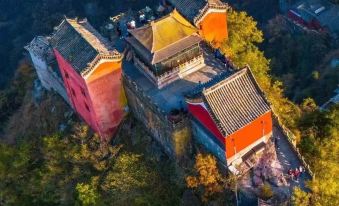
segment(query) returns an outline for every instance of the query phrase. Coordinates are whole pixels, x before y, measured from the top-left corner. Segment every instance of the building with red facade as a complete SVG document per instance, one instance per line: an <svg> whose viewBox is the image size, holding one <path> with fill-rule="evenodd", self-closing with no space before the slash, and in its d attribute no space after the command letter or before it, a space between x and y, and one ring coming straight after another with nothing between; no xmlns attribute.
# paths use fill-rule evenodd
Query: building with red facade
<svg viewBox="0 0 339 206"><path fill-rule="evenodd" d="M227 10L230 8L227 4L219 0L166 0L167 5L169 5L178 10L178 12L182 15L199 30L199 35L203 38L208 42L212 43L215 47L219 47L222 42L228 38L227 21Z"/></svg>
<svg viewBox="0 0 339 206"><path fill-rule="evenodd" d="M290 20L297 25L305 29L318 31L321 32L327 32L332 38L337 39L339 38L339 6L326 0L300 0L293 4L289 9L286 15L288 18Z"/></svg>
<svg viewBox="0 0 339 206"><path fill-rule="evenodd" d="M55 56L57 60L66 90L68 98L73 108L91 128L99 134L103 140L109 140L116 131L119 125L124 117L127 103L121 81L122 67L121 69L122 55L112 48L108 41L101 36L88 22L86 19L69 19L65 18L62 22L56 29L50 40Z"/></svg>
<svg viewBox="0 0 339 206"><path fill-rule="evenodd" d="M238 71L231 65L216 58L210 45L217 47L227 39L227 13L228 5L218 0L167 0L167 6L172 7L169 14L139 27L128 30L130 35L116 45L126 45L119 49L126 51L125 60L86 20L70 19L64 19L50 39L51 44L57 61L70 104L74 109L104 140L108 140L115 133L125 114L127 102L125 96L125 91L129 107L135 118L142 122L148 131L170 157L179 159L191 151L191 136L230 168L243 162L250 164L249 158L263 149L272 133L272 124L271 109L248 67Z"/></svg>
<svg viewBox="0 0 339 206"><path fill-rule="evenodd" d="M229 166L238 164L247 161L247 157L263 149L263 148L272 134L272 114L270 106L256 82L249 68L245 68L229 76L225 75L214 79L206 84L202 85L196 90L187 96L188 109L193 118L192 123L193 132L197 140L202 144L210 151Z"/></svg>

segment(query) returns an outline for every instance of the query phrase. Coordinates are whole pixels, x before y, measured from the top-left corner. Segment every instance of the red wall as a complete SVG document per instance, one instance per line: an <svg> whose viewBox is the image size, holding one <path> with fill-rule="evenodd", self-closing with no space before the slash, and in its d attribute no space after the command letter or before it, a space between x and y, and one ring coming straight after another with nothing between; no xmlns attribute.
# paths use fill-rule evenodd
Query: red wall
<svg viewBox="0 0 339 206"><path fill-rule="evenodd" d="M127 104L124 91L121 80L122 71L121 66L121 62L107 62L105 63L101 63L90 76L86 80L88 87L89 92L91 97L96 116L96 120L100 128L100 132L102 137L109 139L115 132L125 115L125 111L124 110Z"/></svg>
<svg viewBox="0 0 339 206"><path fill-rule="evenodd" d="M225 12L223 13L210 13L199 23L200 27L200 33L203 37L203 38L209 42L213 42L215 47L220 47L221 43L227 39L228 38L227 21L227 13Z"/></svg>
<svg viewBox="0 0 339 206"><path fill-rule="evenodd" d="M226 138L226 157L227 159L233 156L234 154L234 144L237 153L244 149L248 146L261 138L266 135L270 134L272 131L272 116L271 112L268 112L257 119L248 125L239 130L232 134L227 137Z"/></svg>
<svg viewBox="0 0 339 206"><path fill-rule="evenodd" d="M191 114L210 131L223 145L225 141L223 136L214 122L214 121L208 112L203 106L203 103L198 104L194 104L188 103L188 109Z"/></svg>
<svg viewBox="0 0 339 206"><path fill-rule="evenodd" d="M57 61L59 65L64 82L67 94L74 109L94 131L98 133L103 139L108 140L113 136L125 115L125 111L124 110L127 104L121 80L121 61L118 62L114 61L109 61L99 64L86 79L85 79L75 71L72 67L61 55L57 50L54 50Z"/></svg>
<svg viewBox="0 0 339 206"><path fill-rule="evenodd" d="M188 102L188 109L191 114L198 120L221 142L225 144L226 152L226 158L228 159L234 155L234 144L237 153L244 149L258 140L264 136L269 135L272 131L272 116L271 112L267 112L267 113L261 116L246 126L225 138L221 133L208 112L203 106L203 103L193 104Z"/></svg>
<svg viewBox="0 0 339 206"><path fill-rule="evenodd" d="M75 110L94 131L98 132L97 125L95 121L95 116L92 104L85 80L75 71L72 67L61 55L57 50L54 50L55 55L61 72L64 83L70 102ZM85 102L90 110L88 111L86 107Z"/></svg>

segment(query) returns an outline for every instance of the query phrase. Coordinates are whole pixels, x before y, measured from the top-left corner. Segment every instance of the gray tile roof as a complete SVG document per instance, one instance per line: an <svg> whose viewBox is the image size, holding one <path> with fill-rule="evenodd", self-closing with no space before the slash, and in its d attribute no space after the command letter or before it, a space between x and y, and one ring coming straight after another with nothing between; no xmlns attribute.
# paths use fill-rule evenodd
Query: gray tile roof
<svg viewBox="0 0 339 206"><path fill-rule="evenodd" d="M339 5L334 4L326 0L300 0L294 5L293 5L291 9L295 12L296 12L303 17L302 18L306 21L310 21L314 19L318 20L323 27L327 27L330 31L330 32L337 33L339 34Z"/></svg>
<svg viewBox="0 0 339 206"><path fill-rule="evenodd" d="M73 67L78 73L81 73L88 68L88 65L94 60L97 55L102 54L109 54L109 51L112 50L108 41L101 36L88 22L86 19L82 20L73 19L69 19L65 18L62 22L57 28L56 32L54 33L50 40L52 47L58 51Z"/></svg>
<svg viewBox="0 0 339 206"><path fill-rule="evenodd" d="M203 99L216 123L217 123L221 132L226 136L232 134L241 128L249 124L257 118L271 110L270 106L256 82L249 68L244 68L231 76L204 90L203 93Z"/></svg>
<svg viewBox="0 0 339 206"><path fill-rule="evenodd" d="M169 3L173 6L185 17L191 22L193 23L194 22L194 18L197 16L207 3L207 1L205 0L168 0Z"/></svg>
<svg viewBox="0 0 339 206"><path fill-rule="evenodd" d="M197 17L201 13L205 6L210 5L226 6L226 4L221 0L166 0L174 7L185 17L192 23L195 23L195 17Z"/></svg>

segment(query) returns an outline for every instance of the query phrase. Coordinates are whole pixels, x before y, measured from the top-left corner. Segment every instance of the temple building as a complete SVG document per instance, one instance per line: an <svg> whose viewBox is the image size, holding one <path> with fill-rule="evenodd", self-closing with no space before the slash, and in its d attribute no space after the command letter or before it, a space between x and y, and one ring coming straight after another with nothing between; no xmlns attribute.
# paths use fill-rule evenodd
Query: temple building
<svg viewBox="0 0 339 206"><path fill-rule="evenodd" d="M171 6L174 8L199 30L200 36L206 41L211 43L215 47L220 47L221 43L228 38L227 21L227 13L229 6L225 3L220 0L166 0L164 4Z"/></svg>
<svg viewBox="0 0 339 206"><path fill-rule="evenodd" d="M152 135L165 149L166 153L173 157L179 157L185 155L191 139L190 123L187 111L184 94L199 85L209 81L214 77L222 73L229 73L229 68L225 66L222 62L215 58L211 50L205 43L199 35L198 30L180 14L174 9L170 14L152 22L149 24L129 31L131 35L126 40L128 43L129 51L126 55L132 62L125 61L123 65L124 77L124 84L129 104L134 116L143 122Z"/></svg>
<svg viewBox="0 0 339 206"><path fill-rule="evenodd" d="M132 37L126 39L133 48L134 54L133 59L140 71L144 73L146 77L160 89L169 84L196 71L205 65L200 44L202 40L198 34L198 30L175 10L172 13L147 25L129 31Z"/></svg>
<svg viewBox="0 0 339 206"><path fill-rule="evenodd" d="M328 33L332 38L338 40L339 38L339 5L338 5L326 0L298 0L295 4L291 5L286 15L290 21L304 29L311 30ZM287 1L284 3L288 5Z"/></svg>
<svg viewBox="0 0 339 206"><path fill-rule="evenodd" d="M249 68L244 68L231 75L222 77L201 86L186 96L189 111L192 116L192 125L193 133L196 139L228 166L240 164L247 161L247 158L263 149L272 134L272 111Z"/></svg>
<svg viewBox="0 0 339 206"><path fill-rule="evenodd" d="M48 40L49 37L37 36L24 48L29 52L31 59L32 63L36 71L41 84L46 90L50 91L54 91L58 93L65 101L69 103L69 102L63 82L56 60L51 46Z"/></svg>
<svg viewBox="0 0 339 206"><path fill-rule="evenodd" d="M109 140L116 131L124 117L127 109L127 103L121 81L121 77L122 69L121 70L122 55L110 46L109 42L105 39L90 25L86 19L69 19L65 18L62 22L56 29L50 40L55 55L57 60L70 103L74 109L90 127L100 135L103 140Z"/></svg>

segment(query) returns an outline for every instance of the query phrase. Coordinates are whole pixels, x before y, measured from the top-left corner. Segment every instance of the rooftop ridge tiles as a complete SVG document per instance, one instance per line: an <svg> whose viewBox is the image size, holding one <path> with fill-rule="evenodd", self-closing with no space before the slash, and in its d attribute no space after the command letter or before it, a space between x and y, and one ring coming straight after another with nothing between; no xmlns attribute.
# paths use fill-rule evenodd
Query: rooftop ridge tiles
<svg viewBox="0 0 339 206"><path fill-rule="evenodd" d="M159 51L181 40L182 38L193 35L195 33L199 30L195 27L188 21L176 10L174 10L169 14L159 19L153 21L145 25L135 29L128 30L142 45L152 53ZM168 35L164 37L159 34L164 31L164 27L163 23L171 24L169 25L175 28L174 33L170 38ZM145 37L145 33L141 33L142 31L149 33L149 36Z"/></svg>

